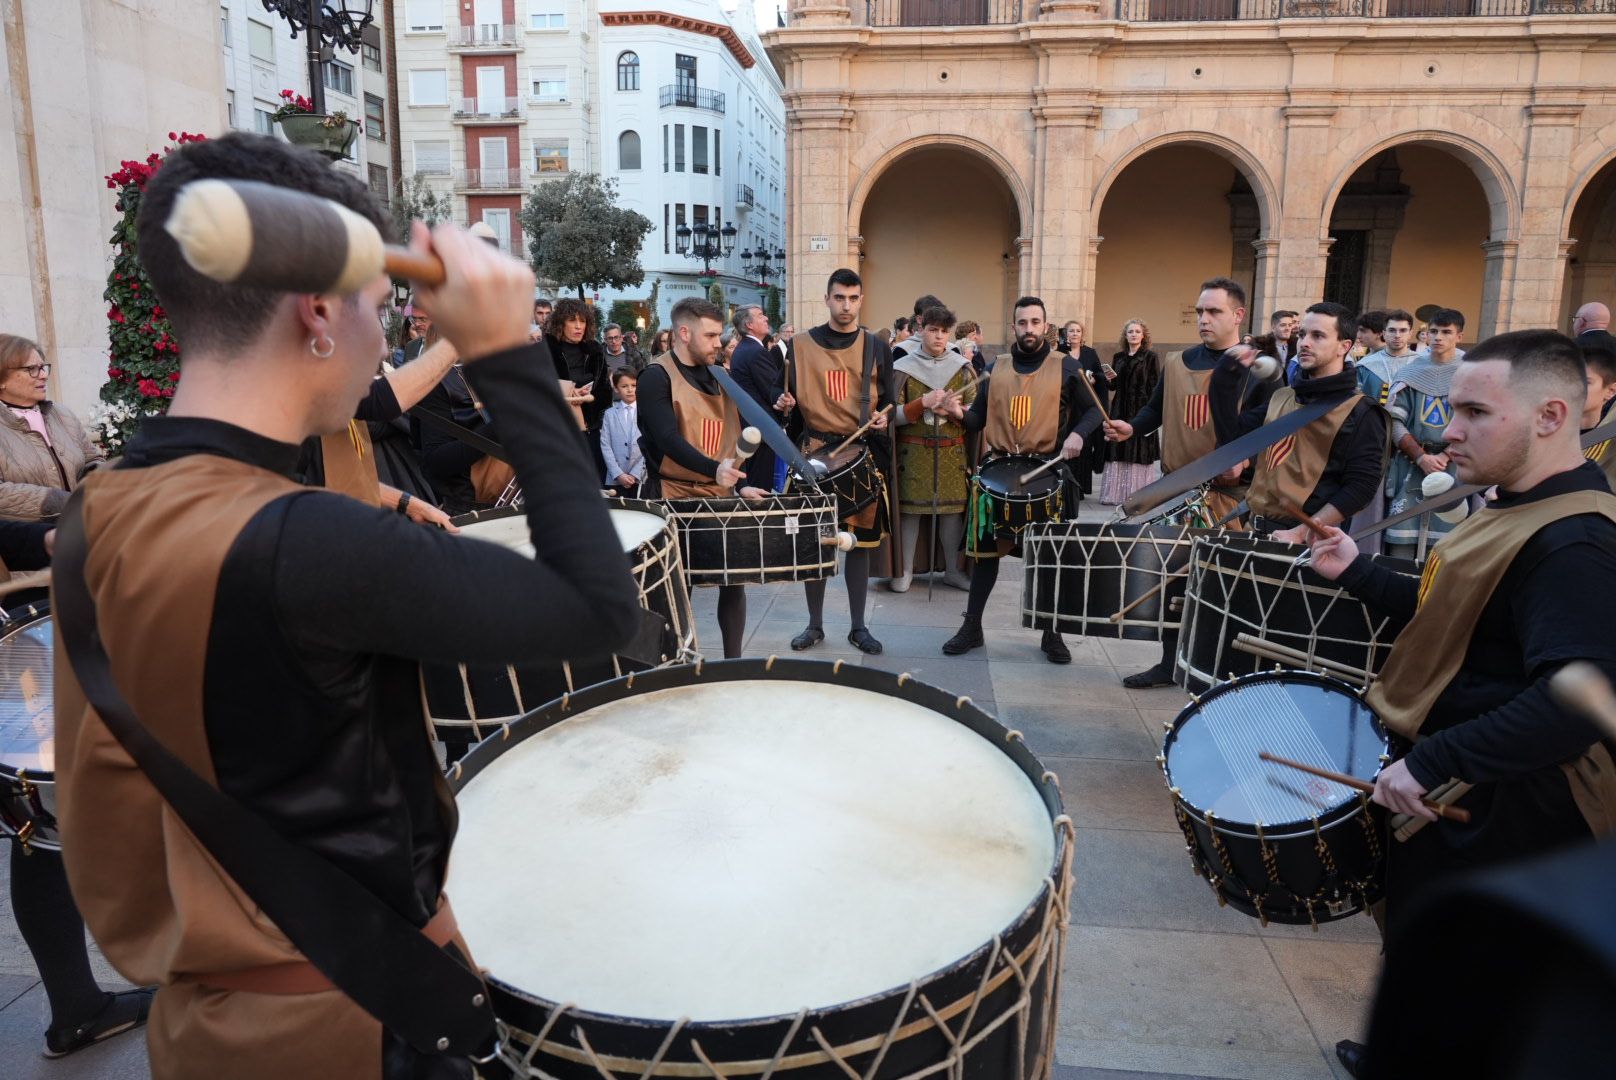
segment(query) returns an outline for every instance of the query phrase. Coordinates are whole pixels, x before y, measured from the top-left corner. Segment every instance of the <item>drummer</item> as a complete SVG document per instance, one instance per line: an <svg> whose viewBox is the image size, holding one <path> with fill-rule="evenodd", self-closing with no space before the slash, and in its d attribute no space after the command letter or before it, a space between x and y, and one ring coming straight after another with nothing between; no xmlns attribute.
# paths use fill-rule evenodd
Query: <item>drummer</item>
<svg viewBox="0 0 1616 1080"><path fill-rule="evenodd" d="M1359 391L1357 375L1348 358L1355 343L1356 323L1348 307L1326 301L1310 306L1302 317L1297 347L1299 371L1295 387L1282 387L1272 394L1265 422L1269 423L1316 401L1338 402L1336 407L1258 455L1248 497L1253 529L1284 543L1303 544L1310 538L1309 529L1285 511L1287 503L1303 510L1321 524L1341 525L1378 496L1389 450L1389 425L1385 411Z"/></svg>
<svg viewBox="0 0 1616 1080"><path fill-rule="evenodd" d="M1203 281L1195 307L1201 344L1168 356L1150 401L1130 420L1113 420L1105 425L1105 438L1116 443L1160 430L1164 474L1179 469L1263 424L1272 392L1282 384L1276 379L1262 379L1251 370L1257 351L1239 343L1246 312L1245 287L1225 276ZM1172 685L1178 632L1164 631L1162 657L1155 666L1123 678L1125 687L1140 689ZM1238 488L1247 463L1240 463L1215 480L1206 503L1219 516L1234 512L1241 496ZM1181 594L1182 584L1172 584L1163 593L1167 601Z"/></svg>
<svg viewBox="0 0 1616 1080"><path fill-rule="evenodd" d="M1420 799L1451 778L1476 786L1457 802L1472 815L1468 826L1440 820L1389 848L1386 916L1390 949L1414 899L1443 877L1610 832L1616 824L1616 760L1592 723L1559 707L1549 695L1547 679L1570 660L1588 660L1616 678L1616 640L1609 632L1609 598L1616 594L1616 501L1597 465L1583 458L1577 425L1586 395L1584 358L1573 341L1551 330L1509 332L1482 342L1457 363L1449 394L1453 414L1443 434L1462 483L1498 485L1498 497L1437 542L1417 583L1361 557L1353 540L1335 527L1312 547L1314 570L1340 583L1372 607L1409 620L1366 700L1388 729L1413 745L1377 777L1373 799L1393 811L1435 821ZM1362 1046L1346 1041L1336 1051L1355 1076L1362 1065Z"/></svg>
<svg viewBox="0 0 1616 1080"><path fill-rule="evenodd" d="M535 557L416 526L400 515L298 484L292 475L302 439L343 430L385 347L375 312L391 289L384 272L352 294L283 292L216 283L192 270L164 227L181 186L208 178L249 179L334 200L386 234L392 221L364 185L312 153L272 138L236 132L174 150L146 189L137 222L140 257L184 347L181 379L168 415L146 418L116 467L99 470L83 484L84 582L117 689L139 721L187 767L280 835L357 883L380 928L391 909L465 965L442 894L457 818L420 710L419 661L524 664L613 652L633 633L639 600L590 462L540 343L528 343L533 271L446 223L431 233L416 223L411 247L442 259L446 282L423 293L496 420L524 491ZM55 666L62 843L73 893L98 944L119 972L136 983L159 983L147 1033L152 1075L166 1078L465 1077L468 1062L422 1051L433 1031L405 1041L329 983L193 836L89 704L66 661ZM310 922L343 905L314 880L288 880L281 895ZM331 944L329 933L310 946L360 980L377 941ZM444 977L398 957L374 977L432 992ZM57 536L55 593L64 589L62 536ZM282 239L308 235L307 222L288 221ZM58 644L70 636L58 603Z"/></svg>
<svg viewBox="0 0 1616 1080"><path fill-rule="evenodd" d="M808 453L837 445L868 422L870 430L861 438L873 458L880 498L858 513L842 520L855 537L855 547L845 555L843 573L848 595L851 626L847 641L865 654L879 654L883 647L864 624L872 552L889 533L891 517L886 486L891 480L892 448L886 437L889 416L879 411L894 404L892 356L887 345L860 325L859 318L863 300L862 281L854 271L842 267L830 275L825 296L828 321L793 337L787 348L788 392L781 400L794 405L801 447ZM824 640L823 613L826 582L822 579L804 583L810 624L790 642L792 650L803 651Z"/></svg>
<svg viewBox="0 0 1616 1080"><path fill-rule="evenodd" d="M983 431L983 459L995 454L1059 455L1062 460L1075 459L1098 427L1102 416L1079 360L1064 352L1053 352L1047 339L1048 323L1045 305L1039 297L1025 296L1017 300L1012 311L1016 337L1010 353L999 356L988 377L988 393L978 393L967 412L955 397L951 407L967 431ZM997 528L981 503L987 495L974 489L967 507L965 548L974 563L963 625L941 648L946 655L961 655L985 644L981 621L1005 555L1021 556L1018 534ZM1050 663L1069 664L1072 656L1057 630L1045 629L1040 646Z"/></svg>
<svg viewBox="0 0 1616 1080"><path fill-rule="evenodd" d="M1603 344L1581 344L1587 371L1587 392L1580 424L1584 434L1598 427L1603 423L1611 402L1616 396L1616 354ZM1585 449L1585 457L1599 465L1614 489L1616 489L1616 439L1604 439Z"/></svg>
<svg viewBox="0 0 1616 1080"><path fill-rule="evenodd" d="M651 499L684 499L740 497L761 500L767 492L744 484L745 473L737 467L736 448L742 426L735 402L723 393L710 369L719 359L723 323L721 310L707 300L692 297L678 301L671 313L673 336L670 351L653 359L642 372L638 388L638 420L647 472L644 493ZM741 656L746 614L744 585L719 585L717 614L726 659Z"/></svg>

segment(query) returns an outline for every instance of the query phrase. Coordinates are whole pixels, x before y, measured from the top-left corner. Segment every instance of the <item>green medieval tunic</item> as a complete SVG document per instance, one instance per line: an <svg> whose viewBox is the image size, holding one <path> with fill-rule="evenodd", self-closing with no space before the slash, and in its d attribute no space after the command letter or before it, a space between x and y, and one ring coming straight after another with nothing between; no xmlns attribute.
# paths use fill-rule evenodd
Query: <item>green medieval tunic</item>
<svg viewBox="0 0 1616 1080"><path fill-rule="evenodd" d="M915 421L907 420L906 409L934 389L962 390L972 381L973 371L971 364L953 350L946 350L941 358L932 358L919 348L903 356L894 365L898 380L897 441L900 507L903 514L942 515L965 512L969 474L965 446L965 432L962 423L923 409ZM975 398L978 388L972 387L962 395L962 404L968 408Z"/></svg>

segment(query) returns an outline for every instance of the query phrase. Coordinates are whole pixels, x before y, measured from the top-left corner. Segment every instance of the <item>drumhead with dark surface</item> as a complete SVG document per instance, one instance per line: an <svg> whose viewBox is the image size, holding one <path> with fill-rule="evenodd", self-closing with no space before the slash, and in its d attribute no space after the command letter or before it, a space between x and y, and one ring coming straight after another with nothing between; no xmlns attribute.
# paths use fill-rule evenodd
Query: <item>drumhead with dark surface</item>
<svg viewBox="0 0 1616 1080"><path fill-rule="evenodd" d="M759 1074L775 1059L782 1077L846 1076L835 1057L883 1078L907 1075L952 1053L920 995L959 1038L963 1027L984 1037L964 1058L965 1076L1047 1076L1071 833L1054 782L1020 741L967 701L900 676L847 664L775 659L667 667L592 688L531 715L478 746L450 774L460 807L460 832L450 873L459 924L490 985L515 1058L543 1035L530 1075L598 1078L597 1063L625 1075L686 1075L706 1058L732 1077ZM1013 1007L1023 1014L988 1030Z"/></svg>

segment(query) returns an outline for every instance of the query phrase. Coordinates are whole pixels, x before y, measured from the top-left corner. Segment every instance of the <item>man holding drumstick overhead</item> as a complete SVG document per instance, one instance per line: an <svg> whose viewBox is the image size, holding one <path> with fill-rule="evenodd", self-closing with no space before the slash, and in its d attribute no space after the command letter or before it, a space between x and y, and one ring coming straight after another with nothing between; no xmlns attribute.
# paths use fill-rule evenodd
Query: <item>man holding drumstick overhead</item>
<svg viewBox="0 0 1616 1080"><path fill-rule="evenodd" d="M1571 660L1588 660L1616 678L1616 641L1608 631L1609 598L1616 594L1616 500L1599 468L1581 455L1578 426L1586 389L1582 354L1570 338L1548 330L1504 333L1481 343L1457 363L1450 391L1452 416L1443 434L1462 484L1497 484L1499 497L1438 541L1418 583L1373 564L1338 527L1313 543L1313 568L1375 608L1410 619L1366 699L1387 728L1405 741L1406 752L1379 774L1373 799L1392 811L1434 821L1421 796L1452 802L1456 783L1472 823L1435 822L1389 850L1386 898L1389 945L1415 896L1442 877L1610 832L1616 825L1616 761L1594 724L1560 707L1549 695L1548 677ZM1344 1041L1336 1050L1351 1071L1362 1067L1362 1046Z"/></svg>
<svg viewBox="0 0 1616 1080"><path fill-rule="evenodd" d="M103 952L128 979L160 984L147 1033L156 1078L470 1077L467 1056L434 1053L377 1021L325 975L370 968L429 997L446 982L438 962L450 956L457 977L470 965L441 893L458 820L422 715L417 662L530 663L608 652L631 636L639 601L592 469L541 343L528 343L533 271L451 226L414 226L412 249L441 258L447 280L421 292L497 421L525 495L535 557L414 525L403 516L295 482L301 440L344 429L385 348L376 310L391 293L386 272L349 294L284 292L215 282L192 269L165 228L180 188L201 179L253 180L334 201L384 231L389 218L365 187L316 155L271 138L235 133L174 151L147 187L137 224L141 258L184 346L183 378L167 416L147 419L117 467L95 473L63 519L83 531L74 585L59 536L56 600L87 594L115 688L110 695L80 651L55 666L64 849L74 893ZM215 789L280 839L237 853L200 845L199 814L181 819L147 773L114 735L129 712L191 772L193 784ZM402 955L364 939L323 941L318 969L289 940L344 914L329 898L345 889L377 914L364 925L439 946ZM259 866L285 849L319 872L281 885L308 918L296 932L265 915L263 880L253 896L220 865ZM248 222L254 251L321 235L300 221ZM280 266L306 266L310 252L285 251ZM86 702L86 690L107 708L114 724ZM487 1008L469 993L453 1006Z"/></svg>
<svg viewBox="0 0 1616 1080"><path fill-rule="evenodd" d="M666 499L724 498L737 494L744 498L761 499L767 492L744 484L746 476L735 460L742 423L735 403L722 391L710 368L719 361L719 343L723 329L722 314L715 304L695 297L680 300L670 313L674 338L669 352L652 360L643 371L639 391L640 442L649 471L646 497ZM746 612L744 584L719 585L717 613L726 658L740 657L744 636Z"/></svg>

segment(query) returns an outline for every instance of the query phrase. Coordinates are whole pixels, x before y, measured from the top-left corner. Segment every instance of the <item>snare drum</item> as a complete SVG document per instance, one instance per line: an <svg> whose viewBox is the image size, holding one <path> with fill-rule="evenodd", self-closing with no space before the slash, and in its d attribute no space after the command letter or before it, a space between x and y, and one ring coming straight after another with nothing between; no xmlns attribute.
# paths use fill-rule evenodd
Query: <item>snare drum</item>
<svg viewBox="0 0 1616 1080"><path fill-rule="evenodd" d="M820 541L836 536L839 522L836 498L830 494L810 491L791 495L773 495L760 500L739 497L671 500L666 504L677 528L685 575L691 587L821 580L837 573L836 548Z"/></svg>
<svg viewBox="0 0 1616 1080"><path fill-rule="evenodd" d="M820 488L835 494L839 521L848 521L875 504L882 496L882 481L873 457L866 445L855 443L833 454L823 447L810 453L805 452L808 461L818 474Z"/></svg>
<svg viewBox="0 0 1616 1080"><path fill-rule="evenodd" d="M1056 995L1070 886L1072 830L1055 781L1019 739L965 699L890 673L837 662L746 659L661 669L595 686L517 721L450 770L461 820L450 875L459 927L488 979L509 1065L517 1075L573 1080L620 1077L771 1076L778 1078L1048 1077L1052 1070Z"/></svg>
<svg viewBox="0 0 1616 1080"><path fill-rule="evenodd" d="M1388 739L1377 718L1352 687L1324 675L1285 671L1249 675L1218 686L1184 709L1170 726L1160 761L1196 873L1207 880L1220 901L1267 922L1316 924L1357 913L1380 898L1384 885L1385 826L1382 813L1363 792L1258 758L1262 751L1372 782L1386 762Z"/></svg>
<svg viewBox="0 0 1616 1080"><path fill-rule="evenodd" d="M1380 669L1405 621L1373 612L1358 599L1297 561L1305 549L1247 535L1213 534L1196 538L1191 557L1175 676L1180 685L1195 693L1223 679L1273 666L1326 672L1360 687L1366 685ZM1394 570L1414 574L1414 563L1378 557L1376 561Z"/></svg>
<svg viewBox="0 0 1616 1080"><path fill-rule="evenodd" d="M626 499L608 499L611 517L624 551L628 554L646 617L644 631L619 655L565 661L557 665L443 666L422 665L428 712L440 739L459 746L475 741L500 723L584 686L655 666L682 662L696 655L695 629L675 530L662 504ZM504 507L454 518L462 536L499 544L533 557L525 509Z"/></svg>
<svg viewBox="0 0 1616 1080"><path fill-rule="evenodd" d="M984 494L992 504L986 516L997 533L1018 533L1029 525L1059 520L1062 512L1062 466L1051 468L1021 485L1020 477L1047 464L1046 459L1030 455L1007 454L994 457L979 466L973 478L972 507Z"/></svg>
<svg viewBox="0 0 1616 1080"><path fill-rule="evenodd" d="M56 809L54 742L53 627L48 601L42 600L5 611L6 621L0 625L0 832L29 847L60 851Z"/></svg>

